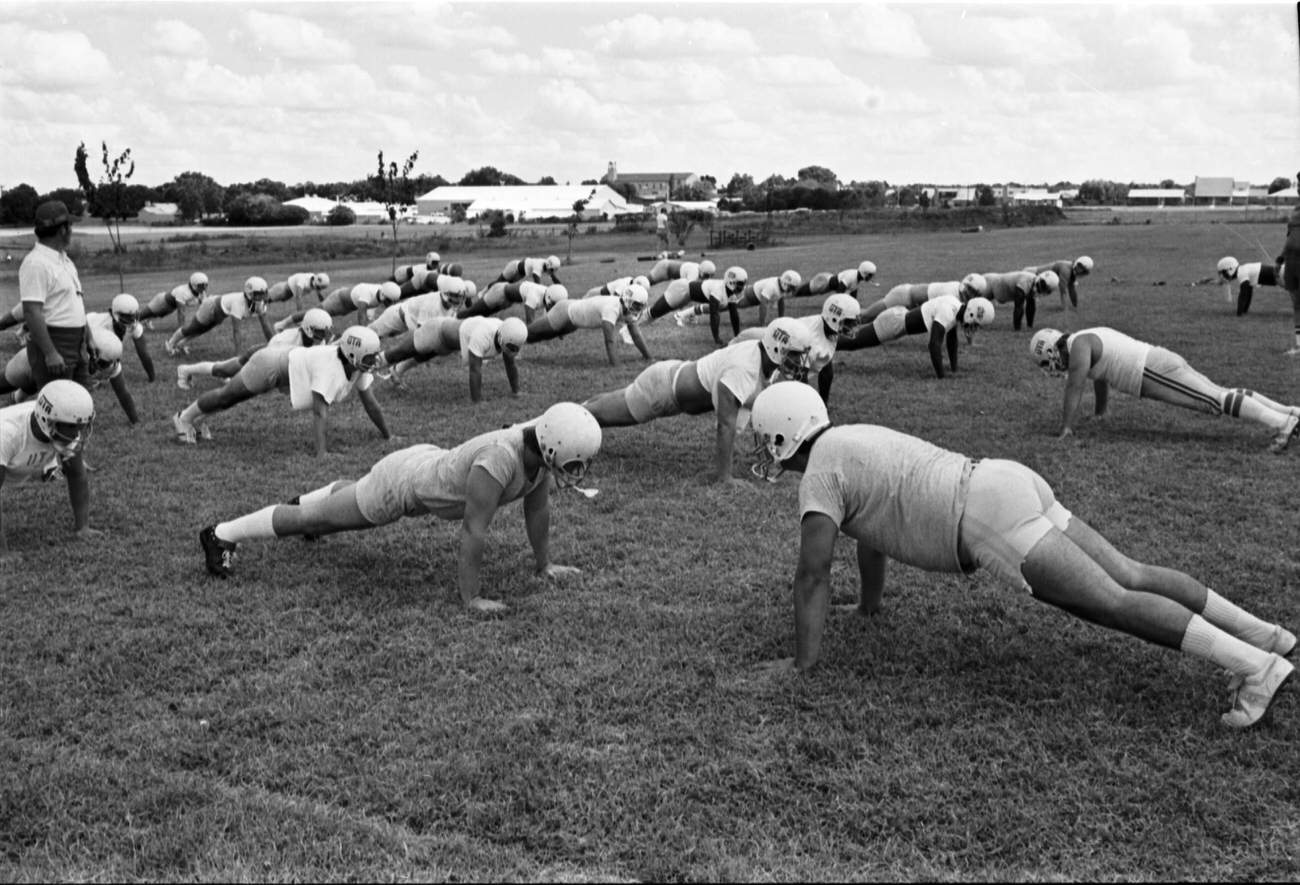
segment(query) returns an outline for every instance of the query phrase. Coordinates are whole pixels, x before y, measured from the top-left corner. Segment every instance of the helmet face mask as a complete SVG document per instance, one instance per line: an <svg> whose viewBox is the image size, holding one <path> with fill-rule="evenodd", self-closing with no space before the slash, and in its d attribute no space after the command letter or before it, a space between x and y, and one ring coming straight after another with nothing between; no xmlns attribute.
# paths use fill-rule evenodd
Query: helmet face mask
<svg viewBox="0 0 1300 885"><path fill-rule="evenodd" d="M858 324L860 315L860 307L856 299L845 293L835 293L828 297L823 304L821 315L825 325L838 335L852 335Z"/></svg>
<svg viewBox="0 0 1300 885"><path fill-rule="evenodd" d="M1073 264L1073 269L1076 276L1085 276L1091 273L1094 266L1094 261L1087 255L1078 257Z"/></svg>
<svg viewBox="0 0 1300 885"><path fill-rule="evenodd" d="M793 294L802 283L801 275L796 271L791 269L782 272L778 278L778 287L782 294L787 296Z"/></svg>
<svg viewBox="0 0 1300 885"><path fill-rule="evenodd" d="M728 295L734 299L743 293L748 278L747 273L743 268L736 266L732 266L727 269L724 274L724 287Z"/></svg>
<svg viewBox="0 0 1300 885"><path fill-rule="evenodd" d="M638 322L648 306L649 298L647 290L638 284L634 283L629 285L620 297L623 317L629 324Z"/></svg>
<svg viewBox="0 0 1300 885"><path fill-rule="evenodd" d="M802 381L806 379L808 368L807 358L811 347L810 335L807 329L801 322L788 318L779 318L768 325L764 331L760 345L766 356L777 367L770 378L780 377L792 380Z"/></svg>
<svg viewBox="0 0 1300 885"><path fill-rule="evenodd" d="M243 291L246 300L250 307L267 300L269 289L266 280L260 277L255 276L247 279L244 284Z"/></svg>
<svg viewBox="0 0 1300 885"><path fill-rule="evenodd" d="M1225 281L1234 280L1236 277L1239 265L1236 259L1232 257L1225 257L1218 262L1217 268L1219 277Z"/></svg>
<svg viewBox="0 0 1300 885"><path fill-rule="evenodd" d="M751 415L755 444L754 455L756 460L751 469L755 476L774 483L784 470L783 463L795 455L806 441L830 425L827 409L819 394L806 384L776 383L759 394L754 403Z"/></svg>
<svg viewBox="0 0 1300 885"><path fill-rule="evenodd" d="M306 346L328 343L333 339L333 320L327 312L320 308L312 308L305 312L299 328L301 338Z"/></svg>
<svg viewBox="0 0 1300 885"><path fill-rule="evenodd" d="M115 322L125 327L133 327L138 320L139 308L138 300L129 294L123 293L113 297L110 308L110 315Z"/></svg>
<svg viewBox="0 0 1300 885"><path fill-rule="evenodd" d="M1054 271L1048 270L1036 275L1034 282L1033 290L1036 295L1049 294L1054 291L1059 287L1059 277Z"/></svg>
<svg viewBox="0 0 1300 885"><path fill-rule="evenodd" d="M327 273L322 272L312 274L310 282L310 287L317 292L318 296L322 296L330 284L330 279Z"/></svg>
<svg viewBox="0 0 1300 885"><path fill-rule="evenodd" d="M980 297L970 299L965 305L962 314L962 328L969 340L978 329L992 321L995 315L994 305L988 299Z"/></svg>
<svg viewBox="0 0 1300 885"><path fill-rule="evenodd" d="M190 289L195 295L202 296L207 290L209 283L208 277L203 272L196 272L190 275L188 283Z"/></svg>
<svg viewBox="0 0 1300 885"><path fill-rule="evenodd" d="M494 343L497 351L513 357L518 355L527 339L527 326L518 317L511 317L504 320L494 336Z"/></svg>
<svg viewBox="0 0 1300 885"><path fill-rule="evenodd" d="M1029 346L1031 358L1044 373L1054 377L1063 374L1067 368L1067 362L1058 345L1061 335L1059 331L1050 328L1037 331L1031 339Z"/></svg>

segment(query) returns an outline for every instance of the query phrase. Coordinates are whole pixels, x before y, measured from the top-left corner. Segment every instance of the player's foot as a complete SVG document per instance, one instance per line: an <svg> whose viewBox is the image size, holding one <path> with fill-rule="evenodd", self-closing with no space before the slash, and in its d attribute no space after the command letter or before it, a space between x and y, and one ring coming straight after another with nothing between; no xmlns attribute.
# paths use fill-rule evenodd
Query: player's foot
<svg viewBox="0 0 1300 885"><path fill-rule="evenodd" d="M1284 657L1289 657L1296 648L1297 638L1292 632L1276 624L1269 645L1263 649Z"/></svg>
<svg viewBox="0 0 1300 885"><path fill-rule="evenodd" d="M686 314L682 312L674 312L673 316L676 323L679 327L685 325L686 318Z"/></svg>
<svg viewBox="0 0 1300 885"><path fill-rule="evenodd" d="M1236 728L1245 728L1255 724L1264 716L1278 691L1294 671L1294 664L1277 654L1271 654L1267 665L1260 671L1247 677L1238 684L1232 694L1232 709L1220 717L1224 725Z"/></svg>
<svg viewBox="0 0 1300 885"><path fill-rule="evenodd" d="M1270 451L1276 454L1285 451L1292 439L1300 435L1300 415L1293 413L1275 436L1270 447Z"/></svg>
<svg viewBox="0 0 1300 885"><path fill-rule="evenodd" d="M198 437L207 441L211 441L214 439L212 430L206 421L193 425L197 429Z"/></svg>
<svg viewBox="0 0 1300 885"><path fill-rule="evenodd" d="M187 390L191 388L188 366L184 365L178 365L176 369L177 377L177 384L180 389Z"/></svg>
<svg viewBox="0 0 1300 885"><path fill-rule="evenodd" d="M183 420L181 412L176 412L172 418L173 426L177 442L192 445L196 444L196 430L193 425Z"/></svg>
<svg viewBox="0 0 1300 885"><path fill-rule="evenodd" d="M212 576L223 578L228 577L231 573L237 546L235 543L223 541L215 535L215 526L210 525L201 530L199 538L204 554L206 569Z"/></svg>
<svg viewBox="0 0 1300 885"><path fill-rule="evenodd" d="M177 351L176 348L171 339L168 339L164 344L165 351L169 355L176 355Z"/></svg>

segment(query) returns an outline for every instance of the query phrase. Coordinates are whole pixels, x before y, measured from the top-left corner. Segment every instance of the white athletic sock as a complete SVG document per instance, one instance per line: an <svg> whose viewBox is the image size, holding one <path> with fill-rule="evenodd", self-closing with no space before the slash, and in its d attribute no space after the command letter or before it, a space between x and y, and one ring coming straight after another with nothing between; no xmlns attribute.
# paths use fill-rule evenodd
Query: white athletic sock
<svg viewBox="0 0 1300 885"><path fill-rule="evenodd" d="M1187 627L1180 645L1181 651L1210 661L1237 675L1248 676L1258 672L1268 665L1271 655L1231 635L1211 624L1199 615L1193 615Z"/></svg>
<svg viewBox="0 0 1300 885"><path fill-rule="evenodd" d="M1266 425L1273 430L1280 430L1289 419L1288 413L1274 410L1266 406L1255 398L1250 396L1242 396L1239 401L1238 406L1234 416ZM1229 394L1229 399L1233 398L1232 394Z"/></svg>
<svg viewBox="0 0 1300 885"><path fill-rule="evenodd" d="M212 361L205 361L183 366L187 374L192 375L207 375L211 376L213 373L213 369L216 363Z"/></svg>
<svg viewBox="0 0 1300 885"><path fill-rule="evenodd" d="M331 494L341 481L334 481L324 486L298 496L299 505L307 505L325 499Z"/></svg>
<svg viewBox="0 0 1300 885"><path fill-rule="evenodd" d="M1246 391L1247 397L1252 398L1273 410L1290 415L1292 407L1271 399L1255 391Z"/></svg>
<svg viewBox="0 0 1300 885"><path fill-rule="evenodd" d="M183 423L192 425L199 421L203 420L203 414L196 400L184 409L181 413L180 418Z"/></svg>
<svg viewBox="0 0 1300 885"><path fill-rule="evenodd" d="M1244 641L1261 648L1272 640L1275 625L1263 621L1224 598L1212 590L1208 590L1206 603L1202 615L1205 620Z"/></svg>
<svg viewBox="0 0 1300 885"><path fill-rule="evenodd" d="M272 525L272 515L277 505L270 505L252 513L227 522L218 523L214 530L218 538L224 541L238 543L250 540L268 539L276 537Z"/></svg>

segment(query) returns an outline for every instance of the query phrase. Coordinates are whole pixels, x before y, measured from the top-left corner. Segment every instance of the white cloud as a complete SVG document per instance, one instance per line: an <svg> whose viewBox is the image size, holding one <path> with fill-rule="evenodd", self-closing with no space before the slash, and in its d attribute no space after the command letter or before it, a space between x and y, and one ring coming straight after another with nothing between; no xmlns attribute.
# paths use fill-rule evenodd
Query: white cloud
<svg viewBox="0 0 1300 885"><path fill-rule="evenodd" d="M585 32L593 41L596 51L620 56L692 56L722 59L760 51L749 30L732 26L719 19L684 19L673 17L658 18L647 13L639 13L633 16L589 28Z"/></svg>
<svg viewBox="0 0 1300 885"><path fill-rule="evenodd" d="M318 25L306 19L294 16L250 10L243 15L243 24L268 60L278 58L292 61L325 63L342 59L349 59L354 55L352 44L346 40L328 33Z"/></svg>
<svg viewBox="0 0 1300 885"><path fill-rule="evenodd" d="M73 31L44 31L10 23L0 25L0 83L25 85L35 88L85 87L112 76L115 70L107 55L93 44L85 33Z"/></svg>
<svg viewBox="0 0 1300 885"><path fill-rule="evenodd" d="M934 54L919 31L912 7L898 8L875 4L869 4L854 8L842 25L831 18L824 18L818 22L825 39L843 47L849 51L903 59L925 59Z"/></svg>
<svg viewBox="0 0 1300 885"><path fill-rule="evenodd" d="M206 55L208 51L206 38L200 31L186 23L173 19L166 19L154 23L150 31L148 42L150 48L163 55L182 57L197 57Z"/></svg>

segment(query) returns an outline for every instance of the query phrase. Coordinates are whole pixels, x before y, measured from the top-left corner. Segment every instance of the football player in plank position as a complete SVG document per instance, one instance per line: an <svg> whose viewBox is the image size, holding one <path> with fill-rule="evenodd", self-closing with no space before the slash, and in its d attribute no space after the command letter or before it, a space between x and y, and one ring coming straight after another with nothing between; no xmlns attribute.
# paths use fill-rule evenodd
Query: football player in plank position
<svg viewBox="0 0 1300 885"><path fill-rule="evenodd" d="M402 300L433 292L457 292L470 288L477 289L472 282L463 278L463 270L460 264L452 263L432 270L422 266L415 267L410 278L400 284L400 296Z"/></svg>
<svg viewBox="0 0 1300 885"><path fill-rule="evenodd" d="M864 328L890 307L903 307L909 310L919 307L928 300L945 296L953 296L964 302L972 298L989 296L989 286L984 277L976 273L966 275L961 281L951 281L915 284L901 284L894 287L882 298L863 309L861 316L861 322Z"/></svg>
<svg viewBox="0 0 1300 885"><path fill-rule="evenodd" d="M81 539L102 535L101 531L89 528L89 486L82 451L89 438L94 416L94 403L90 394L82 385L68 379L50 381L41 388L35 400L0 408L0 485L53 480L61 476L66 480L73 517L75 536ZM2 521L0 517L0 557L10 554Z"/></svg>
<svg viewBox="0 0 1300 885"><path fill-rule="evenodd" d="M310 308L304 314L300 325L279 331L264 345L252 347L235 357L222 361L208 361L177 365L177 386L184 390L190 390L193 376L205 376L223 379L234 378L255 353L262 349L287 348L331 343L334 338L333 319L322 308ZM210 433L206 424L199 424L199 432L209 439Z"/></svg>
<svg viewBox="0 0 1300 885"><path fill-rule="evenodd" d="M331 317L343 316L355 312L357 325L363 325L370 321L369 313L395 304L400 300L401 290L397 284L390 281L379 284L361 283L350 288L340 287L333 290L322 300L319 308L310 308L310 310L322 309ZM304 318L306 311L294 313L275 323L273 327L276 332L280 332L292 326L297 326Z"/></svg>
<svg viewBox="0 0 1300 885"><path fill-rule="evenodd" d="M536 258L522 258L509 262L493 282L494 284L499 282L512 283L527 280L539 284L543 275L548 276L552 284L561 284L556 274L561 266L561 260L556 256L552 255L544 259Z"/></svg>
<svg viewBox="0 0 1300 885"><path fill-rule="evenodd" d="M592 287L582 296L584 299L607 295L622 296L630 285L639 285L648 293L650 289L649 278L643 275L616 278L598 287Z"/></svg>
<svg viewBox="0 0 1300 885"><path fill-rule="evenodd" d="M177 328L183 327L186 317L184 308L198 303L204 298L208 290L209 282L207 275L201 272L193 272L186 283L180 284L169 291L156 294L139 310L139 320L146 321L163 317L173 312L177 313Z"/></svg>
<svg viewBox="0 0 1300 885"><path fill-rule="evenodd" d="M525 323L532 323L537 310L548 310L557 303L568 298L567 288L560 284L543 285L529 280L507 283L497 282L488 287L481 298L461 308L455 315L462 319L474 316L486 316L500 311L516 303L524 305Z"/></svg>
<svg viewBox="0 0 1300 885"><path fill-rule="evenodd" d="M808 360L808 376L816 376L817 388L823 400L828 402L831 385L833 381L833 359L839 342L852 339L857 327L861 309L857 300L849 293L834 293L825 300L819 314L802 317L795 319L807 327L810 335L810 346ZM761 338L764 329L747 329L738 336L738 340Z"/></svg>
<svg viewBox="0 0 1300 885"><path fill-rule="evenodd" d="M830 293L847 293L856 298L860 286L871 282L877 271L876 265L870 261L863 261L855 268L850 268L835 274L820 272L798 286L792 297L802 297L817 296Z"/></svg>
<svg viewBox="0 0 1300 885"><path fill-rule="evenodd" d="M982 274L988 285L987 298L998 304L1013 303L1013 329L1019 331L1023 320L1027 328L1032 329L1035 316L1037 296L1051 293L1059 289L1060 281L1055 271L1048 270L1038 273L1027 271L1017 271L1006 273L988 273Z"/></svg>
<svg viewBox="0 0 1300 885"><path fill-rule="evenodd" d="M97 326L92 328L88 350L88 389L94 390L105 380L109 381L119 402L131 425L138 425L140 421L134 400L126 386L121 374L122 342L109 330ZM31 368L27 350L23 348L16 352L6 364L0 377L0 396L12 394L12 403L27 401L36 391L38 386Z"/></svg>
<svg viewBox="0 0 1300 885"><path fill-rule="evenodd" d="M192 445L211 414L228 409L255 396L275 390L289 394L291 407L296 411L312 409L316 458L327 454L327 419L331 405L344 400L354 388L368 416L386 440L391 438L382 410L370 390L373 380L372 372L381 350L379 336L362 325L347 328L338 344L312 347L262 348L254 353L236 375L220 388L206 392L172 418L177 441ZM210 431L203 431L204 438L210 438Z"/></svg>
<svg viewBox="0 0 1300 885"><path fill-rule="evenodd" d="M455 281L446 287L402 300L386 309L369 327L382 337L403 334L414 330L421 324L433 319L445 317L455 317L460 309L465 305L467 296L474 291L474 283L460 278L446 277L450 281Z"/></svg>
<svg viewBox="0 0 1300 885"><path fill-rule="evenodd" d="M165 344L168 354L174 355L179 352L188 353L189 342L219 325L228 317L235 321L231 325L234 348L238 352L242 350L239 330L243 320L251 316L256 316L265 338L268 342L274 333L266 316L268 289L264 278L254 276L247 279L242 291L208 296L181 328L177 329Z"/></svg>
<svg viewBox="0 0 1300 885"><path fill-rule="evenodd" d="M305 309L303 305L303 296L313 293L317 299L317 305L323 299L330 285L330 276L324 272L300 272L291 275L284 281L270 286L266 300L268 304L294 300L295 312L301 312Z"/></svg>
<svg viewBox="0 0 1300 885"><path fill-rule="evenodd" d="M759 327L766 327L769 317L768 308L775 305L777 316L785 316L785 299L792 296L802 283L802 276L794 269L787 269L778 276L764 278L746 286L736 304L737 310L755 306L759 308Z"/></svg>
<svg viewBox="0 0 1300 885"><path fill-rule="evenodd" d="M644 359L649 360L651 356L637 324L647 307L649 296L647 290L638 284L630 284L621 288L621 295L599 295L560 301L527 326L527 341L534 343L565 336L577 329L602 329L608 362L612 366L617 365L616 349L616 335L620 326L626 328L630 337Z"/></svg>
<svg viewBox="0 0 1300 885"><path fill-rule="evenodd" d="M102 328L110 332L124 343L127 333L131 334L134 347L149 382L153 382L157 375L146 343L144 325L138 320L140 307L137 298L127 293L121 293L113 298L108 312L90 312L86 314L86 324L92 331L96 328ZM0 321L0 329L23 323L23 308L21 303ZM23 386L25 393L33 395L36 391L35 386ZM23 337L20 326L20 339ZM30 370L30 363L25 364Z"/></svg>
<svg viewBox="0 0 1300 885"><path fill-rule="evenodd" d="M1181 571L1131 560L1059 503L1044 478L1016 461L985 458L977 461L885 427L862 424L832 427L824 404L805 385L777 384L762 392L754 403L752 419L760 460L754 471L772 480L783 470L803 473L799 486L800 550L794 581L796 657L766 665L772 670L808 670L818 662L830 596L834 546L840 532L855 540L861 591L857 611L866 618L879 612L889 559L933 572L968 573L984 567L1006 585L1085 620L1213 662L1232 673L1233 706L1221 719L1228 727L1246 728L1259 720L1294 667L1285 657L1296 647L1292 632L1253 616Z"/></svg>
<svg viewBox="0 0 1300 885"><path fill-rule="evenodd" d="M711 279L716 273L716 267L714 263L707 259L697 263L673 258L661 258L652 267L647 277L651 286L659 283L680 280L690 281Z"/></svg>
<svg viewBox="0 0 1300 885"><path fill-rule="evenodd" d="M928 333L930 358L937 377L944 378L943 353L946 346L951 372L957 372L957 329L962 328L969 343L977 329L990 323L994 317L994 306L988 299L977 297L963 302L955 296L945 295L925 302L919 307L908 310L902 307L889 308L877 317L871 325L862 327L854 337L841 339L840 348L847 351L878 346L910 334Z"/></svg>
<svg viewBox="0 0 1300 885"><path fill-rule="evenodd" d="M756 393L775 376L798 380L806 379L808 353L811 343L807 326L791 318L778 318L767 327L761 341L738 341L694 361L664 360L651 364L628 386L599 394L584 403L603 427L632 426L683 413L693 415L715 412L717 425L714 472L709 482L732 482L733 445L738 425L743 426L742 409L748 409Z"/></svg>
<svg viewBox="0 0 1300 885"><path fill-rule="evenodd" d="M554 564L549 557L549 476L561 490L579 484L600 448L603 432L589 413L574 403L557 403L533 421L478 435L449 450L428 444L412 446L386 456L358 481L339 480L293 498L290 503L269 506L249 514L202 529L200 539L208 573L223 578L230 574L237 545L245 541L278 539L295 535L311 537L339 532L371 529L408 517L432 516L461 522L458 576L459 599L464 606L480 612L504 612L506 604L482 597L481 569L489 525L498 510L521 498L527 536L534 554L535 574L552 580L579 574L579 568Z"/></svg>
<svg viewBox="0 0 1300 885"><path fill-rule="evenodd" d="M1134 397L1154 399L1193 410L1256 421L1275 433L1269 450L1280 454L1300 432L1300 407L1281 404L1251 390L1222 388L1194 369L1180 355L1106 327L1092 327L1069 335L1054 329L1042 329L1034 334L1028 347L1032 361L1048 374L1068 376L1063 405L1061 440L1073 434L1079 418L1086 382L1093 381L1096 415L1102 418L1107 412L1110 387Z"/></svg>
<svg viewBox="0 0 1300 885"><path fill-rule="evenodd" d="M1072 262L1062 259L1044 265L1027 267L1023 269L1038 276L1051 272L1057 277L1056 291L1059 295L1063 312L1071 307L1077 310L1078 300L1077 282L1080 278L1090 274L1094 266L1093 260L1087 256L1081 256Z"/></svg>
<svg viewBox="0 0 1300 885"><path fill-rule="evenodd" d="M1232 286L1236 282L1238 289L1235 299L1237 317L1248 314L1255 289L1261 286L1279 286L1282 269L1275 265L1258 262L1239 264L1235 258L1229 256L1219 260L1217 267L1217 279L1227 302L1231 305L1234 301Z"/></svg>
<svg viewBox="0 0 1300 885"><path fill-rule="evenodd" d="M431 250L426 256L424 265L404 265L398 266L388 280L395 283L400 287L412 279L417 269L422 268L426 274L431 273L435 275L440 272L441 260L439 253Z"/></svg>
<svg viewBox="0 0 1300 885"><path fill-rule="evenodd" d="M512 395L519 394L519 380L516 358L528 337L527 328L519 318L473 317L462 320L452 317L440 317L423 322L413 330L395 338L385 348L377 365L377 371L392 365L392 380L400 385L400 376L416 365L435 357L460 352L462 364L468 367L471 400L477 404L482 398L482 364L500 353Z"/></svg>
<svg viewBox="0 0 1300 885"><path fill-rule="evenodd" d="M720 338L720 308L725 305L729 313L734 336L740 333L739 314L735 304L743 292L748 279L746 270L734 265L726 270L722 279L711 279L688 281L680 279L670 282L658 299L651 305L646 321L650 322L672 311L677 311L691 301L706 307L709 316L711 336L720 347L723 343ZM675 315L676 322L681 326L691 311L688 305L684 311Z"/></svg>

